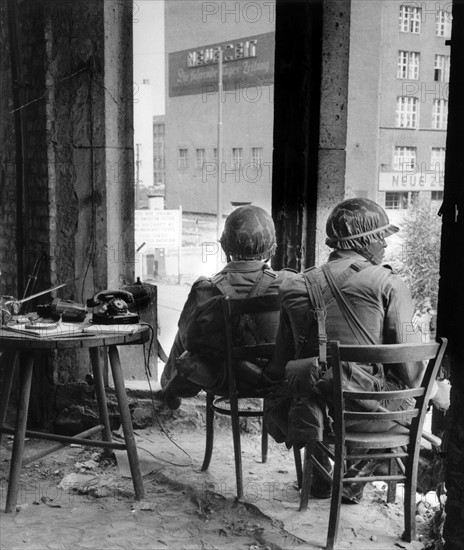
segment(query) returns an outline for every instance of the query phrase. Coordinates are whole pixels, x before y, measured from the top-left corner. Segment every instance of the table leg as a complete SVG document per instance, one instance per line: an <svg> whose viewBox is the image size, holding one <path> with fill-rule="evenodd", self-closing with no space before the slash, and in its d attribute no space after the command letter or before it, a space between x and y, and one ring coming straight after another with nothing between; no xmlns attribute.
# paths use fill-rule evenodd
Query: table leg
<svg viewBox="0 0 464 550"><path fill-rule="evenodd" d="M3 382L0 397L0 445L2 437L1 429L5 424L9 400L16 365L18 358L18 353L8 353L4 352L2 356L1 361L4 367Z"/></svg>
<svg viewBox="0 0 464 550"><path fill-rule="evenodd" d="M10 513L15 509L18 495L24 447L24 440L25 436L30 394L32 377L34 361L34 357L31 353L26 356L26 363L24 367L21 371L20 391L17 409L17 413L15 433L12 454L5 512Z"/></svg>
<svg viewBox="0 0 464 550"><path fill-rule="evenodd" d="M128 404L119 354L116 345L111 345L108 350L115 388L124 435L129 463L135 492L135 499L141 499L144 497L144 490L133 429Z"/></svg>
<svg viewBox="0 0 464 550"><path fill-rule="evenodd" d="M102 368L100 358L100 349L96 347L89 349L90 356L94 380L95 389L95 393L99 411L100 421L104 427L102 434L103 436L103 440L111 442L112 438L109 418L106 397ZM104 454L111 454L106 450Z"/></svg>

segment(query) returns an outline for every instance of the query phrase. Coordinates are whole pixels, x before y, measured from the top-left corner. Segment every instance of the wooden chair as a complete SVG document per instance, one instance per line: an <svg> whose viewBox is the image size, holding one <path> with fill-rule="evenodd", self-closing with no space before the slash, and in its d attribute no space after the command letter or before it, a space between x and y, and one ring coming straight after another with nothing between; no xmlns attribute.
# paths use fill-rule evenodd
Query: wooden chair
<svg viewBox="0 0 464 550"><path fill-rule="evenodd" d="M335 443L335 452L331 452L326 443L310 442L305 447L303 482L300 498L300 511L307 508L313 467L317 468L322 475L333 480L333 484L326 549L333 550L337 538L343 485L356 482L385 481L389 484L389 501L398 481L404 483L404 512L405 530L402 538L410 543L415 537L415 514L417 475L421 437L425 437L423 425L432 388L446 348L447 340L443 338L440 343L379 345L375 346L359 345L342 345L334 341L328 343L328 362L333 371L333 405L334 435L327 443ZM375 363L387 364L420 361L429 361L420 388L397 391L359 392L346 391L343 387L341 364L346 361L368 364ZM356 461L373 459L381 461L388 460L389 466L388 474L378 472L368 477L344 477L350 464ZM397 425L389 431L368 432L350 431L348 426L351 421L366 421L371 422L392 421ZM345 406L345 399L367 399L380 402L374 412L358 412L348 411ZM391 412L381 406L380 401L387 399L415 398L414 409ZM334 462L334 472L332 477L313 456L316 446L327 453ZM440 446L440 439L428 433L427 438Z"/></svg>
<svg viewBox="0 0 464 550"><path fill-rule="evenodd" d="M257 398L263 398L271 388L263 386L249 391L241 390L237 378L236 366L238 361L245 360L254 363L257 358L269 360L273 357L275 345L274 341L276 333L280 303L279 297L275 294L243 299L233 299L224 296L222 303L225 327L225 336L226 346L225 350L226 368L225 376L218 388L229 388L226 392L216 393L212 390L207 392L206 427L206 445L204 458L201 470L206 472L210 463L213 449L214 435L214 414L231 416L234 451L237 494L238 499L243 498L243 482L241 456L241 449L239 417L263 417L263 411L261 401L259 407L245 408L240 408L240 404L244 399ZM242 316L247 315L255 316L263 313L275 313L275 325L268 328L268 334L263 335L269 343L245 346L238 343L234 329ZM263 419L261 445L262 463L266 462L268 451L268 436Z"/></svg>

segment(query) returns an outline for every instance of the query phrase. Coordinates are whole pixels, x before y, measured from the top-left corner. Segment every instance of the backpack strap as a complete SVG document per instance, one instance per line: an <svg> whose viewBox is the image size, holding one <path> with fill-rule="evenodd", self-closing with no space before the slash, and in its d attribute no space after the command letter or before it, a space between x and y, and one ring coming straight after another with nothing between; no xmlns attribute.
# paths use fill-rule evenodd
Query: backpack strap
<svg viewBox="0 0 464 550"><path fill-rule="evenodd" d="M359 261L353 263L346 269L335 277L334 277L339 287L341 287L346 280L352 275L356 272L359 272L373 264L363 261ZM330 286L325 286L322 292L323 294L324 303L328 303L331 298L334 297L331 291Z"/></svg>
<svg viewBox="0 0 464 550"><path fill-rule="evenodd" d="M234 287L230 284L226 278L223 273L218 273L209 279L210 283L214 285L221 293L224 296L228 296L232 298L239 298L238 294Z"/></svg>
<svg viewBox="0 0 464 550"><path fill-rule="evenodd" d="M323 368L327 365L327 338L325 321L326 323L326 309L319 281L317 277L315 269L311 269L304 273L304 279L310 301L314 309L310 310L315 317L317 322L318 330L319 360L320 363Z"/></svg>
<svg viewBox="0 0 464 550"><path fill-rule="evenodd" d="M348 299L343 293L339 286L330 269L327 263L321 266L329 287L334 296L341 311L345 319L359 343L362 344L366 343L372 345L376 345L378 343L371 333L364 325L352 306Z"/></svg>
<svg viewBox="0 0 464 550"><path fill-rule="evenodd" d="M264 265L261 272L255 282L246 296L248 298L264 295L277 277L278 275ZM240 297L236 290L228 281L224 274L220 272L209 279L210 283L217 287L222 295L231 297L232 298L238 298Z"/></svg>
<svg viewBox="0 0 464 550"><path fill-rule="evenodd" d="M247 298L255 297L264 295L272 284L277 278L277 274L275 273L264 265L260 274L252 287L248 293Z"/></svg>
<svg viewBox="0 0 464 550"><path fill-rule="evenodd" d="M325 304L333 294L338 304L338 300L332 289L333 278L326 289L323 292L317 276L316 268L313 267L303 272L303 276L309 299L310 305L304 325L304 330L300 335L297 342L296 349L295 358L301 358L304 346L308 339L311 327L310 318L313 314L317 322L318 328L319 360L322 365L326 365L326 359L327 355L326 348L327 338L325 321L327 312ZM336 278L336 285L340 285L346 280L355 272L358 272L371 265L365 262L354 262ZM322 268L324 273L326 272L326 263Z"/></svg>
<svg viewBox="0 0 464 550"><path fill-rule="evenodd" d="M312 323L310 322L311 316L315 316L318 326L319 359L322 367L326 365L326 347L327 339L325 326L326 312L325 304L323 299L320 285L316 275L314 266L302 273L309 300L309 306L307 311L306 320L303 326L303 331L299 336L296 344L295 359L301 358L304 346L308 340Z"/></svg>

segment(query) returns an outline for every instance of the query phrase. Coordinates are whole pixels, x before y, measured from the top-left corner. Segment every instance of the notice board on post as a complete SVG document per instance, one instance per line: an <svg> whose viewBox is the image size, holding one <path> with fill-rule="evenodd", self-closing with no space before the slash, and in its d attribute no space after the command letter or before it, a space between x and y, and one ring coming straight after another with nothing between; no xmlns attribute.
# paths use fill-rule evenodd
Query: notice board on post
<svg viewBox="0 0 464 550"><path fill-rule="evenodd" d="M173 248L180 249L182 240L182 210L140 210L135 210L135 240L136 250L145 242L144 252L151 251L162 248Z"/></svg>

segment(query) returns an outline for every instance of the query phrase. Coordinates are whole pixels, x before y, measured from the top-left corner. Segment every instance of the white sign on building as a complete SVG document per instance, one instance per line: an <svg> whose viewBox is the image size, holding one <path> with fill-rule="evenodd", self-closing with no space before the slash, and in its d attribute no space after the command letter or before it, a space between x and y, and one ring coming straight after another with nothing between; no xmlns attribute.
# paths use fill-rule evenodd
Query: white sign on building
<svg viewBox="0 0 464 550"><path fill-rule="evenodd" d="M442 191L444 188L444 180L443 175L436 172L422 172L407 174L400 172L379 172L379 191Z"/></svg>
<svg viewBox="0 0 464 550"><path fill-rule="evenodd" d="M136 248L139 248L145 242L144 251L151 250L158 248L181 248L182 220L182 210L135 210L135 240Z"/></svg>

